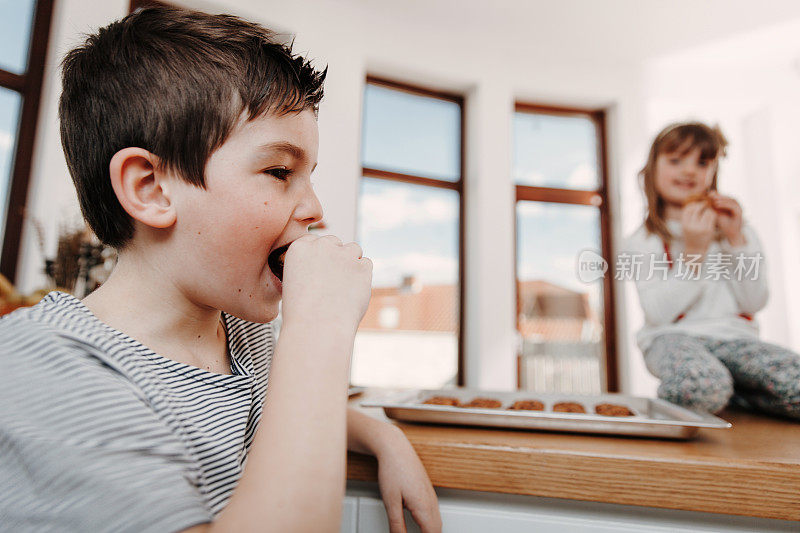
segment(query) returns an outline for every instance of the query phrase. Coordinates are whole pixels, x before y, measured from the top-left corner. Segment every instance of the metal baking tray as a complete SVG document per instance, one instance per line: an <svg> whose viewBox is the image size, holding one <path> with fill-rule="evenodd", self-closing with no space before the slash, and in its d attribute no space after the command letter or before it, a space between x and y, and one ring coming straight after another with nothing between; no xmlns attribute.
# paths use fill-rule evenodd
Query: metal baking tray
<svg viewBox="0 0 800 533"><path fill-rule="evenodd" d="M528 391L502 392L461 388L438 390L408 390L381 398L367 399L359 404L364 407L382 407L387 416L397 420L426 423L558 431L683 439L691 438L702 428L724 429L732 427L730 423L710 414L697 413L660 399L646 398L617 394L586 395L539 393ZM433 396L444 396L457 398L462 404L477 397L495 399L502 402L501 408L469 408L421 403ZM609 403L625 406L633 412L633 416L602 416L595 413L595 406L602 403ZM550 409L557 402L574 402L584 405L587 414L555 412ZM517 400L538 400L544 404L544 411L507 410Z"/></svg>
<svg viewBox="0 0 800 533"><path fill-rule="evenodd" d="M352 398L354 396L361 394L366 390L365 387L355 386L350 386L348 389L348 398Z"/></svg>

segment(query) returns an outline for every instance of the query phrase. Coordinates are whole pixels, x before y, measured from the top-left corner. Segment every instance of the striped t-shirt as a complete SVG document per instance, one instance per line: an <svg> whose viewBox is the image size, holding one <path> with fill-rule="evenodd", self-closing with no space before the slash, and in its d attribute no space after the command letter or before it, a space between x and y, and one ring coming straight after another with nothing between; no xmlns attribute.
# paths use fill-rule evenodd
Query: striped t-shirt
<svg viewBox="0 0 800 533"><path fill-rule="evenodd" d="M12 531L175 531L209 521L224 508L240 477L262 411L274 341L272 324L253 324L223 313L231 362L231 375L217 374L158 355L139 342L103 323L79 300L65 293L52 292L34 307L17 311L0 320L0 529Z"/></svg>

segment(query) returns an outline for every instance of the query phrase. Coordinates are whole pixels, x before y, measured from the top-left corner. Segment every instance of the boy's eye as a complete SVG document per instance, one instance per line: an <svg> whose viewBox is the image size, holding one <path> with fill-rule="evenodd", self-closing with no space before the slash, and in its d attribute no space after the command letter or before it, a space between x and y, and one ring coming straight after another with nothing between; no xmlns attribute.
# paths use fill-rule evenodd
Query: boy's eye
<svg viewBox="0 0 800 533"><path fill-rule="evenodd" d="M708 166L708 161L704 160L702 160L698 162L699 166L704 167Z"/></svg>
<svg viewBox="0 0 800 533"><path fill-rule="evenodd" d="M680 159L678 158L670 158L669 161L672 164L676 165L680 163Z"/></svg>
<svg viewBox="0 0 800 533"><path fill-rule="evenodd" d="M267 169L263 171L263 173L271 175L280 180L284 181L290 176L292 172L290 169L282 168L270 168L272 169Z"/></svg>

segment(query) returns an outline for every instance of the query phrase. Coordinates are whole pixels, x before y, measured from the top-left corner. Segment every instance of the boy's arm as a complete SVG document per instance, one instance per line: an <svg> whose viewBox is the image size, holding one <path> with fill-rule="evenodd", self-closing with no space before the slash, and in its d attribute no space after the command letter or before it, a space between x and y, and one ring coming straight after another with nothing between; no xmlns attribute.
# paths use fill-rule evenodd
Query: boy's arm
<svg viewBox="0 0 800 533"><path fill-rule="evenodd" d="M213 523L201 525L186 531L279 531L339 531L345 483L346 439L346 413L348 370L357 325L368 304L372 262L361 260L361 249L353 245L342 246L338 238L306 236L294 242L286 256L283 291L284 299L284 321L272 363L264 411L241 478L226 507Z"/></svg>
<svg viewBox="0 0 800 533"><path fill-rule="evenodd" d="M224 531L272 530L277 531L322 530L339 525L344 488L345 471L347 362L353 343L353 334L318 327L311 336L308 331L296 329L286 322L282 330L270 374L270 382L261 421L242 477L228 505L213 525Z"/></svg>
<svg viewBox="0 0 800 533"><path fill-rule="evenodd" d="M423 532L441 532L442 526L437 497L429 478L415 451L402 431L396 426L373 418L354 409L347 409L347 446L349 450L376 456L378 460L378 476L379 486L386 510L391 533L406 531L403 512L404 505L408 509Z"/></svg>

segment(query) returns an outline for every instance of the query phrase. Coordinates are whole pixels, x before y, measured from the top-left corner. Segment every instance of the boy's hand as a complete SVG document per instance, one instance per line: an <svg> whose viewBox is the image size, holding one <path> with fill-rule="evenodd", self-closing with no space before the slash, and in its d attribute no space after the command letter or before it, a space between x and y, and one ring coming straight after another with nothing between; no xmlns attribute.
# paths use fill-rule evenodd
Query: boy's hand
<svg viewBox="0 0 800 533"><path fill-rule="evenodd" d="M716 192L711 192L709 196L711 200L712 204L718 215L718 225L720 230L732 246L740 246L745 244L745 239L742 233L742 210L740 204L733 198L721 195Z"/></svg>
<svg viewBox="0 0 800 533"><path fill-rule="evenodd" d="M363 258L361 248L355 243L343 244L341 240L331 235L320 237L308 234L298 239L291 244L285 256L283 282L283 314L285 324L301 319L305 320L316 326L328 324L354 333L367 308L371 293L372 262L367 258Z"/></svg>
<svg viewBox="0 0 800 533"><path fill-rule="evenodd" d="M704 255L713 239L716 228L717 218L716 212L704 201L700 201L691 203L684 207L681 216L681 222L683 230L685 242L685 253L691 255Z"/></svg>
<svg viewBox="0 0 800 533"><path fill-rule="evenodd" d="M395 427L390 426L395 433L391 438L384 440L382 445L375 450L378 461L378 478L381 495L386 509L391 533L406 533L403 509L407 508L423 533L440 533L443 527L436 494L426 472L415 451L403 433Z"/></svg>
<svg viewBox="0 0 800 533"><path fill-rule="evenodd" d="M402 431L397 426L378 420L351 407L348 411L347 421L348 449L355 452L374 455L378 460L378 481L392 533L406 533L403 508L408 508L412 516L423 532L440 533L442 526L436 494L424 468L415 451Z"/></svg>

